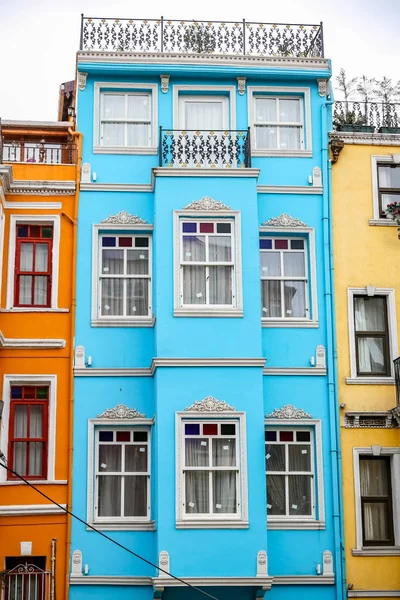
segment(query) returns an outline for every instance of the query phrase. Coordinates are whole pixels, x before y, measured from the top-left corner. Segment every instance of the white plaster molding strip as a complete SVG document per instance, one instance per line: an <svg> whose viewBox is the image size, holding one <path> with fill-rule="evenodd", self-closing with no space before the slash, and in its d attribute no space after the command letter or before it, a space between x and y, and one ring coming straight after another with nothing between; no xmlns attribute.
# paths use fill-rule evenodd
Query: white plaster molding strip
<svg viewBox="0 0 400 600"><path fill-rule="evenodd" d="M247 56L233 55L229 56L220 54L210 55L202 55L182 53L128 53L101 51L92 51L80 51L77 55L78 64L102 63L157 64L180 64L184 63L188 64L211 65L217 64L231 66L260 66L265 69L269 67L278 67L284 69L326 70L330 69L328 60L321 58L311 58L303 57L295 58L255 56Z"/></svg>
<svg viewBox="0 0 400 600"><path fill-rule="evenodd" d="M279 521L273 521L267 520L267 529L270 530L325 530L325 522L321 521L311 521L309 522L305 521L301 522Z"/></svg>
<svg viewBox="0 0 400 600"><path fill-rule="evenodd" d="M254 178L258 178L260 170L251 168L228 169L210 168L154 168L153 173L155 177L194 177L192 176L201 177L225 177Z"/></svg>
<svg viewBox="0 0 400 600"><path fill-rule="evenodd" d="M394 377L359 377L353 378L349 377L344 381L349 385L394 385L395 381Z"/></svg>
<svg viewBox="0 0 400 600"><path fill-rule="evenodd" d="M152 360L151 368L102 368L80 367L74 367L74 376L97 377L121 376L124 377L137 377L152 376L157 368L162 367L235 367L239 366L246 367L263 367L265 364L265 358L156 358Z"/></svg>
<svg viewBox="0 0 400 600"><path fill-rule="evenodd" d="M327 373L327 369L322 367L293 367L295 368L287 367L263 367L263 375L281 375L302 376L306 375L321 376L325 376Z"/></svg>
<svg viewBox="0 0 400 600"><path fill-rule="evenodd" d="M229 529L233 530L244 529L249 529L249 521L225 520L220 520L206 521L198 520L176 521L176 529L184 530L203 529L205 530L210 529Z"/></svg>
<svg viewBox="0 0 400 600"><path fill-rule="evenodd" d="M400 556L400 547L379 547L375 548L352 549L352 556Z"/></svg>
<svg viewBox="0 0 400 600"><path fill-rule="evenodd" d="M0 506L0 516L15 516L34 515L57 514L65 514L65 511L57 506L50 504L44 504L42 505L6 505ZM62 503L61 506L66 509L67 505Z"/></svg>
<svg viewBox="0 0 400 600"><path fill-rule="evenodd" d="M153 177L151 183L147 184L129 184L107 183L80 183L80 191L93 191L95 192L102 191L133 192L154 192L154 182Z"/></svg>
<svg viewBox="0 0 400 600"><path fill-rule="evenodd" d="M152 586L152 577L119 576L105 576L75 575L71 575L69 579L70 585L105 585L128 586Z"/></svg>
<svg viewBox="0 0 400 600"><path fill-rule="evenodd" d="M62 339L50 339L8 338L4 337L0 330L0 348L8 349L31 348L45 349L56 348L64 348L66 345L66 341Z"/></svg>
<svg viewBox="0 0 400 600"><path fill-rule="evenodd" d="M322 575L318 576L308 575L295 575L293 576L273 576L273 584L276 585L332 585L335 583L335 579L334 575Z"/></svg>
<svg viewBox="0 0 400 600"><path fill-rule="evenodd" d="M363 133L359 132L355 133L351 132L330 132L328 137L332 140L337 139L343 140L345 144L354 145L391 146L400 146L400 134L369 133Z"/></svg>
<svg viewBox="0 0 400 600"><path fill-rule="evenodd" d="M400 597L400 590L353 590L347 590L347 597L352 598L350 597L361 598L386 598Z"/></svg>
<svg viewBox="0 0 400 600"><path fill-rule="evenodd" d="M38 121L16 120L7 120L2 119L2 127L20 127L25 129L31 127L60 129L65 130L66 134L68 129L72 124L68 121Z"/></svg>
<svg viewBox="0 0 400 600"><path fill-rule="evenodd" d="M156 531L155 521L148 522L128 523L105 523L89 521L88 524L91 525L100 531ZM86 527L86 530L90 532L94 532L90 527Z"/></svg>
<svg viewBox="0 0 400 600"><path fill-rule="evenodd" d="M38 485L64 485L68 484L68 480L30 480L31 485L32 484ZM4 481L0 483L0 487L7 486L12 486L25 485L27 484L23 481L18 480L14 481Z"/></svg>
<svg viewBox="0 0 400 600"><path fill-rule="evenodd" d="M257 193L264 194L308 194L323 194L323 186L271 186L259 185L257 188Z"/></svg>
<svg viewBox="0 0 400 600"><path fill-rule="evenodd" d="M257 576L255 577L185 577L185 581L195 586L251 586L264 587L270 590L273 580L272 576ZM153 579L153 585L156 587L171 587L184 586L184 583L173 579L169 577L157 577Z"/></svg>
<svg viewBox="0 0 400 600"><path fill-rule="evenodd" d="M369 225L372 226L394 227L395 227L399 226L392 220L383 218L381 219L370 219L369 221Z"/></svg>
<svg viewBox="0 0 400 600"><path fill-rule="evenodd" d="M282 319L261 319L261 327L264 328L318 328L319 325L318 321L296 320L289 321ZM263 229L261 226L260 228L261 232ZM273 228L268 228L269 231Z"/></svg>

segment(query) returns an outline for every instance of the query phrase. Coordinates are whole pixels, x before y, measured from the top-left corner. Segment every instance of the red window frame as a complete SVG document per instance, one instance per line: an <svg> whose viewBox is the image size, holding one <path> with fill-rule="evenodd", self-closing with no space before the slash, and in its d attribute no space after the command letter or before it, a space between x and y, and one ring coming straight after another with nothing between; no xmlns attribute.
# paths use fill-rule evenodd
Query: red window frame
<svg viewBox="0 0 400 600"><path fill-rule="evenodd" d="M49 388L45 386L20 386L16 385L11 387L10 409L9 430L8 455L10 468L15 470L14 449L15 443L22 442L27 444L26 453L26 469L25 473L20 473L25 479L47 479L48 449L48 416ZM42 443L42 457L41 474L29 475L30 448L30 443ZM18 437L14 435L15 415L15 406L27 406L27 433L26 437ZM42 437L30 437L30 418L32 406L43 406L42 419ZM37 399L39 389L47 389L46 398ZM15 480L19 478L8 471L8 479ZM21 393L14 393L21 388ZM20 398L12 397L19 394Z"/></svg>
<svg viewBox="0 0 400 600"><path fill-rule="evenodd" d="M51 307L52 270L52 254L54 230L52 225L45 225L23 224L19 223L16 227L16 245L15 268L14 297L14 306L19 307ZM34 304L35 277L47 276L47 292L45 304ZM20 266L21 258L21 245L24 243L33 243L33 252L32 271L22 271ZM36 255L36 245L39 243L48 245L48 258L46 271L35 271ZM20 291L20 278L23 276L32 276L31 303L19 303ZM44 229L51 229L51 237L44 237ZM20 230L26 229L26 235L20 236Z"/></svg>

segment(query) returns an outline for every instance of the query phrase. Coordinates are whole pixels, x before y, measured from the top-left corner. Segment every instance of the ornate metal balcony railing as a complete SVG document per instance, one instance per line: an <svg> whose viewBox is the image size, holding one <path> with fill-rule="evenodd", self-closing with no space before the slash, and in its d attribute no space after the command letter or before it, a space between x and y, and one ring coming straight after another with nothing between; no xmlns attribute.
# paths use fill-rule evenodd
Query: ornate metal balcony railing
<svg viewBox="0 0 400 600"><path fill-rule="evenodd" d="M71 143L48 143L44 141L36 142L8 141L3 141L3 162L22 163L63 164L76 164L76 145Z"/></svg>
<svg viewBox="0 0 400 600"><path fill-rule="evenodd" d="M386 133L395 133L394 129L399 129L400 134L400 103L371 102L355 101L336 101L334 104L333 117L333 123L336 130L341 131L346 131L351 130L369 132L375 133L379 132Z"/></svg>
<svg viewBox="0 0 400 600"><path fill-rule="evenodd" d="M301 57L324 57L322 24L303 24L261 23L241 21L237 22L217 21L200 21L168 20L163 18L138 20L131 19L89 18L82 15L81 28L80 49L90 51L210 54L257 56Z"/></svg>
<svg viewBox="0 0 400 600"><path fill-rule="evenodd" d="M51 596L51 585L52 573L38 569L35 565L24 563L5 573L4 584L5 582L5 594L4 598L7 600L50 600Z"/></svg>
<svg viewBox="0 0 400 600"><path fill-rule="evenodd" d="M251 168L250 130L221 130L209 131L179 130L168 130L160 128L159 153L159 167L198 168Z"/></svg>

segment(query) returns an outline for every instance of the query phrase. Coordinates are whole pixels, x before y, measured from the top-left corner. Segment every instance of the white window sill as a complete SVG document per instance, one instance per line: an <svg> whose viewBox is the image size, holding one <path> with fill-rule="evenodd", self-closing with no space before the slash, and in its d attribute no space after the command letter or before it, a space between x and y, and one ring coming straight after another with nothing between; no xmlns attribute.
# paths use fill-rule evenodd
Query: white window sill
<svg viewBox="0 0 400 600"><path fill-rule="evenodd" d="M155 521L137 522L123 522L107 523L92 521L87 524L94 526L97 530L104 531L156 531ZM87 531L94 531L90 527L86 527Z"/></svg>
<svg viewBox="0 0 400 600"><path fill-rule="evenodd" d="M262 318L261 320L262 328L316 328L320 327L318 321L305 320L295 319L272 319Z"/></svg>
<svg viewBox="0 0 400 600"><path fill-rule="evenodd" d="M391 546L383 547L366 547L359 549L352 549L352 555L355 556L400 556L400 547L396 546L390 547Z"/></svg>
<svg viewBox="0 0 400 600"><path fill-rule="evenodd" d="M278 150L256 149L253 148L251 152L252 157L308 157L312 157L312 151L303 149L299 150Z"/></svg>
<svg viewBox="0 0 400 600"><path fill-rule="evenodd" d="M174 317L208 317L217 318L221 317L236 318L243 318L243 310L235 308L228 308L224 309L210 308L199 309L185 308L174 308Z"/></svg>
<svg viewBox="0 0 400 600"><path fill-rule="evenodd" d="M394 385L395 381L394 377L357 377L353 378L349 377L345 379L347 385Z"/></svg>
<svg viewBox="0 0 400 600"><path fill-rule="evenodd" d="M311 520L299 520L295 521L287 520L277 520L267 519L267 529L272 530L325 530L325 522L321 521Z"/></svg>
<svg viewBox="0 0 400 600"><path fill-rule="evenodd" d="M202 520L198 519L198 520L192 519L194 520L182 520L176 521L176 529L249 529L249 523L248 521L229 519Z"/></svg>
<svg viewBox="0 0 400 600"><path fill-rule="evenodd" d="M93 147L93 154L114 154L137 155L158 155L158 147L125 147L99 146L97 147Z"/></svg>
<svg viewBox="0 0 400 600"><path fill-rule="evenodd" d="M133 327L138 328L142 327L145 328L154 327L155 321L155 316L132 319L112 319L110 318L94 319L90 322L92 327L108 328L117 327L127 327L131 328Z"/></svg>
<svg viewBox="0 0 400 600"><path fill-rule="evenodd" d="M370 219L369 221L369 225L372 226L396 227L398 227L398 225L393 221L394 220L383 218L380 218L376 219Z"/></svg>
<svg viewBox="0 0 400 600"><path fill-rule="evenodd" d="M0 309L0 312L9 313L29 313L33 312L38 313L70 313L69 309L65 308L55 308L47 307L43 308L29 307L11 307L13 308Z"/></svg>
<svg viewBox="0 0 400 600"><path fill-rule="evenodd" d="M28 479L29 483L37 486L40 485L65 485L69 482L66 480L34 480ZM0 486L4 486L27 485L26 483L20 480L17 480L13 481L4 481L0 482Z"/></svg>

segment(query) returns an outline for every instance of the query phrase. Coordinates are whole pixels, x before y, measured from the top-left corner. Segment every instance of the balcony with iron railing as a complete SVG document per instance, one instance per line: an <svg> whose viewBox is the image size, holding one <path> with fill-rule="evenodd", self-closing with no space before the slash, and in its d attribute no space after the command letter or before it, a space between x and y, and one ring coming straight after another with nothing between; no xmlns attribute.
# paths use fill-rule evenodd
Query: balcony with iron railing
<svg viewBox="0 0 400 600"><path fill-rule="evenodd" d="M24 163L54 165L71 165L76 164L77 153L77 149L75 144L68 142L63 143L55 142L48 142L43 139L39 141L24 141L3 139L0 143L0 162L9 163Z"/></svg>
<svg viewBox="0 0 400 600"><path fill-rule="evenodd" d="M400 103L390 102L368 101L369 102L359 101L341 100L334 103L333 116L333 126L336 131L368 133L380 133L393 134L400 133Z"/></svg>
<svg viewBox="0 0 400 600"><path fill-rule="evenodd" d="M251 168L250 130L216 130L212 131L178 130L171 130L160 127L159 138L159 166L170 168L209 168L213 169L218 168L228 169Z"/></svg>
<svg viewBox="0 0 400 600"><path fill-rule="evenodd" d="M299 24L265 23L242 21L205 21L157 19L125 19L90 17L82 15L81 24L80 50L92 52L151 53L182 53L196 55L228 55L254 57L309 58L324 58L323 24Z"/></svg>

